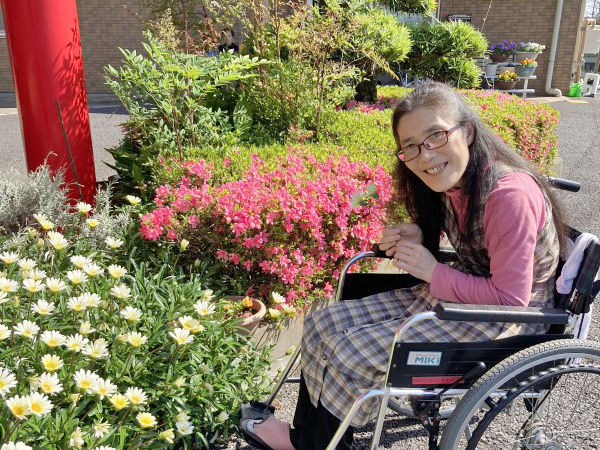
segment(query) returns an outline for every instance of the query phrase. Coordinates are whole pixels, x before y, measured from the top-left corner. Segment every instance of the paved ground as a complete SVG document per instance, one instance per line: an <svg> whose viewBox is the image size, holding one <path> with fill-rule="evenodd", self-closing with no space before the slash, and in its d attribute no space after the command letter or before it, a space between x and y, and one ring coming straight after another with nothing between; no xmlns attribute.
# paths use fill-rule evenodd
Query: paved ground
<svg viewBox="0 0 600 450"><path fill-rule="evenodd" d="M600 98L592 99L588 98L570 99L535 99L535 101L551 101L553 106L561 112L561 122L558 130L560 142L559 153L563 159L563 177L582 182L582 191L576 194L560 192L560 196L566 206L571 217L570 223L580 229L600 235L600 178L598 174L600 167ZM101 161L111 161L110 155L104 149L118 144L122 136L119 126L126 119L115 107L104 105L91 107L90 120L98 180L104 180L113 173ZM0 157L5 163L3 167L14 167L23 175L26 171L17 113L15 108L3 108L0 103ZM415 421L390 413L386 425L386 430L382 439L382 449L426 449L427 439L425 432ZM284 419L291 420L295 403L296 386L285 387L276 402L280 407L278 415ZM359 431L357 438L357 449L367 449L371 428L367 427ZM233 440L227 448L231 450L235 448L250 449L243 441ZM598 340L598 318L595 317L591 338Z"/></svg>

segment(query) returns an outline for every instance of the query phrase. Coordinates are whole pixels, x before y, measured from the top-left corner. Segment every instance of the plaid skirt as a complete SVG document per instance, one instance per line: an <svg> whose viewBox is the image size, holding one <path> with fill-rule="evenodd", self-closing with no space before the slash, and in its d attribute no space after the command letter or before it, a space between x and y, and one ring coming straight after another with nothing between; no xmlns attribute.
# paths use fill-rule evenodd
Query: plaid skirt
<svg viewBox="0 0 600 450"><path fill-rule="evenodd" d="M316 407L319 401L329 411L341 420L347 415L354 400L368 389L382 388L390 351L395 332L405 319L417 313L431 310L439 300L429 295L429 283L424 283L413 287L386 292L355 300L346 300L332 304L306 316L302 341L302 371L312 403ZM461 322L429 320L414 325L405 336L405 342L466 342L490 340L516 334L545 333L546 325L501 323ZM365 402L352 421L352 426L361 427L376 417L378 403L376 398ZM529 306L545 306L532 301Z"/></svg>

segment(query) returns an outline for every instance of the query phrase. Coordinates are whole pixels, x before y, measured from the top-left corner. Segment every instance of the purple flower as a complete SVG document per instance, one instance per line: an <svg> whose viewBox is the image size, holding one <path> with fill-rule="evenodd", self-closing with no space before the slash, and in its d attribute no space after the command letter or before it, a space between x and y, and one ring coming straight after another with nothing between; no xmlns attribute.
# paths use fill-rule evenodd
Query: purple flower
<svg viewBox="0 0 600 450"><path fill-rule="evenodd" d="M490 50L492 53L501 54L510 54L514 52L517 48L517 44L515 42L511 41L510 43L505 39L499 43L490 45Z"/></svg>

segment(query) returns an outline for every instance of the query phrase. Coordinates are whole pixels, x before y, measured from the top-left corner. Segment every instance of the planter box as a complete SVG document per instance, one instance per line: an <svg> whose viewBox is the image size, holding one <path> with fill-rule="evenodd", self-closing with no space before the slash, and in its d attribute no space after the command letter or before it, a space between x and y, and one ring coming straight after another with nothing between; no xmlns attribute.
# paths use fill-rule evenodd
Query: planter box
<svg viewBox="0 0 600 450"><path fill-rule="evenodd" d="M508 54L490 54L489 57L493 62L505 62L509 59L510 55Z"/></svg>
<svg viewBox="0 0 600 450"><path fill-rule="evenodd" d="M515 61L519 62L520 61L526 58L535 60L539 54L540 53L530 52L515 52Z"/></svg>
<svg viewBox="0 0 600 450"><path fill-rule="evenodd" d="M512 81L506 81L497 79L494 84L494 88L500 90L507 90L514 89L516 85L517 81L518 80Z"/></svg>
<svg viewBox="0 0 600 450"><path fill-rule="evenodd" d="M523 77L528 77L532 76L536 68L537 67L526 67L520 66L516 68L516 72L518 76Z"/></svg>

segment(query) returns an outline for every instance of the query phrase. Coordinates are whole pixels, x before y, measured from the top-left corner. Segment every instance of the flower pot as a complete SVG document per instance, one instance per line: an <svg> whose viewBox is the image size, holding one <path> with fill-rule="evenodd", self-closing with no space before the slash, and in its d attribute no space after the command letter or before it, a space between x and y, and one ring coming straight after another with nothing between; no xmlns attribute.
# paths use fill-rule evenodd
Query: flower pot
<svg viewBox="0 0 600 450"><path fill-rule="evenodd" d="M485 76L488 77L493 77L496 75L498 64L492 63L490 63L485 66Z"/></svg>
<svg viewBox="0 0 600 450"><path fill-rule="evenodd" d="M489 57L494 62L505 62L509 59L510 55L508 54L496 54L492 53Z"/></svg>
<svg viewBox="0 0 600 450"><path fill-rule="evenodd" d="M539 53L531 52L515 52L515 60L517 61L521 61L521 60L526 58L535 60Z"/></svg>
<svg viewBox="0 0 600 450"><path fill-rule="evenodd" d="M502 71L515 72L516 72L515 67L511 66L504 66Z"/></svg>
<svg viewBox="0 0 600 450"><path fill-rule="evenodd" d="M520 66L516 68L516 72L518 76L523 77L531 77L534 72L536 68L537 67L528 67Z"/></svg>
<svg viewBox="0 0 600 450"><path fill-rule="evenodd" d="M246 317L243 317L243 319L239 324L239 326L245 329L249 333L257 326L259 322L266 314L266 308L263 302L257 299L251 298L253 303L251 308L252 314ZM236 301L240 301L246 297L244 296L225 296L224 298L227 300Z"/></svg>
<svg viewBox="0 0 600 450"><path fill-rule="evenodd" d="M494 88L498 90L507 90L514 89L516 85L517 81L517 80L512 81L508 81L497 79L494 84Z"/></svg>

